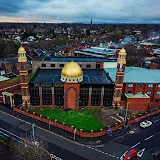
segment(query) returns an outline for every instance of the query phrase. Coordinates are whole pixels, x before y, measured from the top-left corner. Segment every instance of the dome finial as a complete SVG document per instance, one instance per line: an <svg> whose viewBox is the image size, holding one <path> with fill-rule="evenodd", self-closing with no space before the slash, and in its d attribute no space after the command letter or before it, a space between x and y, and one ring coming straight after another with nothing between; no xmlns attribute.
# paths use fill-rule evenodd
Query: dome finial
<svg viewBox="0 0 160 160"><path fill-rule="evenodd" d="M21 44L18 50L18 53L26 53L25 49L21 46L23 45Z"/></svg>
<svg viewBox="0 0 160 160"><path fill-rule="evenodd" d="M124 47L119 51L119 55L126 55L127 54L125 48Z"/></svg>

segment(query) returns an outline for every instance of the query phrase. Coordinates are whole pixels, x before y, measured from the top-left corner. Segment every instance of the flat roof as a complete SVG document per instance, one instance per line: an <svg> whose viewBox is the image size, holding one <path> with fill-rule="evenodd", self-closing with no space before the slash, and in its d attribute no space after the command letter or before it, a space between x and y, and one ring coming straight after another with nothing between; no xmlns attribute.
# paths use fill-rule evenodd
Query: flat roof
<svg viewBox="0 0 160 160"><path fill-rule="evenodd" d="M160 70L150 69L143 68L137 67L126 67L125 73L124 76L124 83L156 83L154 84L160 83ZM114 82L115 82L116 72L117 68L104 68L104 69L108 74L109 72L109 75Z"/></svg>
<svg viewBox="0 0 160 160"><path fill-rule="evenodd" d="M45 59L45 57L47 58L49 56L47 56L44 57L40 60L42 61L46 61L55 62L72 62L70 61L78 62L116 62L117 60L117 58L113 59L102 58L94 57L96 58L88 57L51 57L50 59L46 60Z"/></svg>
<svg viewBox="0 0 160 160"><path fill-rule="evenodd" d="M129 93L124 95L128 98L151 98L146 94L139 94L141 93L133 94Z"/></svg>
<svg viewBox="0 0 160 160"><path fill-rule="evenodd" d="M2 76L0 76L0 82L4 81L9 79L9 78Z"/></svg>
<svg viewBox="0 0 160 160"><path fill-rule="evenodd" d="M83 69L83 82L80 83L83 84L114 84L114 83L109 76L104 70L105 69ZM61 69L47 69L45 70L39 69L36 74L36 75L32 80L32 77L29 83L53 83L57 84L64 83L60 81L61 75Z"/></svg>

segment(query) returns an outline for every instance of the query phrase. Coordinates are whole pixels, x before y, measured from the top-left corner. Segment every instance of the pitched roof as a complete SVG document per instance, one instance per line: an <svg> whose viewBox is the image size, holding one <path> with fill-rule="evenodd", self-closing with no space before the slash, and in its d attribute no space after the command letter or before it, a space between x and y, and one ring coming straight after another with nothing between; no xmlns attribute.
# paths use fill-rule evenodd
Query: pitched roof
<svg viewBox="0 0 160 160"><path fill-rule="evenodd" d="M124 78L124 83L160 83L160 70L149 69L137 67L126 67ZM109 73L109 75L114 82L115 82L116 72L116 68L107 68L103 69L108 73Z"/></svg>

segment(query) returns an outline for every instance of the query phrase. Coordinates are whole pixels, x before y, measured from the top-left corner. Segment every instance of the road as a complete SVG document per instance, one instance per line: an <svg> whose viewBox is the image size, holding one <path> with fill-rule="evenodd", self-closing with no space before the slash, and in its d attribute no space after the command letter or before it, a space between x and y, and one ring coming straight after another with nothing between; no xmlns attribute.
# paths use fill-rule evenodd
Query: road
<svg viewBox="0 0 160 160"><path fill-rule="evenodd" d="M92 160L111 160L120 159L124 152L129 149L134 148L140 151L144 148L144 153L142 153L142 157L138 157L137 159L146 160L152 160L152 153L158 149L160 149L160 143L158 143L160 136L160 115L155 116L150 118L153 123L151 127L144 129L139 128L139 122L131 125L131 133L126 129L121 130L114 132L110 135L106 135L102 137L93 139L83 139L76 136L76 140L79 142L73 140L73 135L67 132L65 132L54 127L51 127L51 131L48 130L48 125L16 113L10 110L2 110L4 111L0 111L0 126L5 129L13 133L22 137L26 137L26 135L32 135L32 131L31 127L32 123L36 123L35 133L37 137L45 142L48 151L56 156L54 159L58 157L63 160L87 160L85 159ZM97 145L92 145L91 141L96 141L98 140L104 144L99 146ZM81 141L83 143L78 143Z"/></svg>
<svg viewBox="0 0 160 160"><path fill-rule="evenodd" d="M49 131L38 126L36 126L35 129L35 135L40 139L46 142L47 142L47 150L51 153L55 155L63 160L83 160L87 159L92 160L96 159L103 160L107 159L108 160L112 160L119 159L119 157L117 157L107 152L101 152L95 148L91 148L90 146L87 146L63 137L50 131ZM21 137L25 137L24 138L29 135L32 135L32 132L31 127L32 123L25 121L27 120L22 120L14 116L9 114L2 111L0 111L0 124L1 128L3 128Z"/></svg>

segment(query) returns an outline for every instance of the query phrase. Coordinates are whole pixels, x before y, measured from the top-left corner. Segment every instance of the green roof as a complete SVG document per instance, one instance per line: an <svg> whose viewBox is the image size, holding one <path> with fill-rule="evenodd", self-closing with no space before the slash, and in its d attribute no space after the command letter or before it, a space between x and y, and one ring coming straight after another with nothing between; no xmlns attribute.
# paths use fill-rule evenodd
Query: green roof
<svg viewBox="0 0 160 160"><path fill-rule="evenodd" d="M124 78L124 83L154 83L152 84L156 83L160 83L160 70L150 69L143 68L137 67L126 67ZM109 73L110 78L115 82L116 70L116 68L104 68L104 70L108 73Z"/></svg>

